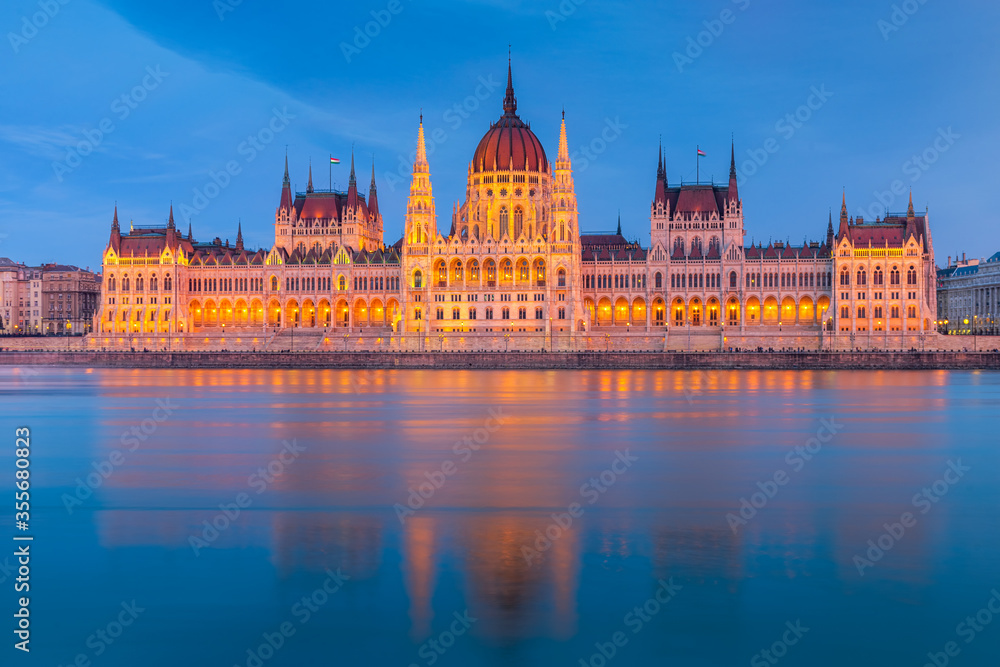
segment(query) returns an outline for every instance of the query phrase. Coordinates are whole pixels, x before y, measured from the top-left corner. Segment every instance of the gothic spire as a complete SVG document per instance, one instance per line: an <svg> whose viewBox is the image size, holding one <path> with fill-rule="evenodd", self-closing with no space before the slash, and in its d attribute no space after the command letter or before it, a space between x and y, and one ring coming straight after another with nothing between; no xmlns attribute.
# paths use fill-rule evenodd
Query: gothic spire
<svg viewBox="0 0 1000 667"><path fill-rule="evenodd" d="M658 163L657 178L660 179L665 178L665 168L663 156L662 136L660 139L658 151Z"/></svg>
<svg viewBox="0 0 1000 667"><path fill-rule="evenodd" d="M909 201L907 213L907 218L914 218L915 215L912 198L912 189L909 194Z"/></svg>
<svg viewBox="0 0 1000 667"><path fill-rule="evenodd" d="M839 229L838 232L838 239L846 237L850 235L849 226L849 219L846 204L846 189L843 195Z"/></svg>
<svg viewBox="0 0 1000 667"><path fill-rule="evenodd" d="M414 171L429 171L429 166L427 160L427 155L422 117L421 113L418 134L418 143L416 157L414 165Z"/></svg>
<svg viewBox="0 0 1000 667"><path fill-rule="evenodd" d="M616 234L620 237L622 233L621 226L621 218L620 211L619 209L618 216L618 221Z"/></svg>
<svg viewBox="0 0 1000 667"><path fill-rule="evenodd" d="M307 188L307 193L314 193L312 175L311 161L310 157L309 168L309 172Z"/></svg>
<svg viewBox="0 0 1000 667"><path fill-rule="evenodd" d="M568 147L568 140L565 119L565 111L563 111L560 132L558 151L557 162L570 162L570 157Z"/></svg>
<svg viewBox="0 0 1000 667"><path fill-rule="evenodd" d="M283 209L287 210L291 208L293 204L292 197L290 179L289 180L288 161L287 150L286 148L285 165L281 196L279 204L279 210Z"/></svg>
<svg viewBox="0 0 1000 667"><path fill-rule="evenodd" d="M654 204L659 203L666 204L666 195L667 179L665 167L665 157L662 145L662 137L661 137L658 155L658 165L656 185L654 200Z"/></svg>
<svg viewBox="0 0 1000 667"><path fill-rule="evenodd" d="M189 242L193 237L192 232L192 228L190 220L189 222L188 238Z"/></svg>
<svg viewBox="0 0 1000 667"><path fill-rule="evenodd" d="M172 203L171 202L168 221L168 229L172 230L175 229L175 224L174 220Z"/></svg>
<svg viewBox="0 0 1000 667"><path fill-rule="evenodd" d="M737 175L735 161L735 143L733 138L731 146L731 162L729 178L729 196L730 200L739 201L737 179Z"/></svg>
<svg viewBox="0 0 1000 667"><path fill-rule="evenodd" d="M368 200L368 208L371 220L375 220L379 214L378 208L377 191L375 177L375 172L374 157L372 163L372 175Z"/></svg>
<svg viewBox="0 0 1000 667"><path fill-rule="evenodd" d="M120 232L120 228L119 223L117 211L117 204L115 204L113 221L112 226L112 230L113 232L117 231Z"/></svg>
<svg viewBox="0 0 1000 667"><path fill-rule="evenodd" d="M236 242L235 249L239 252L243 251L244 247L244 242L243 238L241 224L241 220L238 224L238 232Z"/></svg>
<svg viewBox="0 0 1000 667"><path fill-rule="evenodd" d="M517 103L512 82L512 69L510 57L509 56L508 71L508 78L506 94L504 101L503 107L505 115L516 115L517 107Z"/></svg>
<svg viewBox="0 0 1000 667"><path fill-rule="evenodd" d="M354 153L352 147L351 162L351 168L349 180L348 195L348 207L353 208L358 207L359 203L355 170Z"/></svg>

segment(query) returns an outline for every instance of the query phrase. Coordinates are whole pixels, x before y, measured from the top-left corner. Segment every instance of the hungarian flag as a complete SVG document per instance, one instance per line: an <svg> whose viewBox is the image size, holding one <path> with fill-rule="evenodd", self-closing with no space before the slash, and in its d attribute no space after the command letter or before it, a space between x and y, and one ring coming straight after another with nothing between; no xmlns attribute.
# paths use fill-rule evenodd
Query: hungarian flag
<svg viewBox="0 0 1000 667"><path fill-rule="evenodd" d="M702 150L699 147L697 150L697 155L700 156L706 156L706 153Z"/></svg>
<svg viewBox="0 0 1000 667"><path fill-rule="evenodd" d="M340 159L330 157L330 163L333 164L338 164L340 163Z"/></svg>

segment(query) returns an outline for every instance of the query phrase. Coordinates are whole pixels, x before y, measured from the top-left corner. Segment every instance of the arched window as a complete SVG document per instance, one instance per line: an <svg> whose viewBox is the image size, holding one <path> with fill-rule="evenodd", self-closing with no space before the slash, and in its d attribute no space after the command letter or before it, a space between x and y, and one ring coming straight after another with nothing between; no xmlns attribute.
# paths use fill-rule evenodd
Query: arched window
<svg viewBox="0 0 1000 667"><path fill-rule="evenodd" d="M873 285L880 286L884 284L884 275L880 267L876 267L873 273Z"/></svg>
<svg viewBox="0 0 1000 667"><path fill-rule="evenodd" d="M122 290L125 291L130 291L130 284L129 277L127 274L122 277Z"/></svg>
<svg viewBox="0 0 1000 667"><path fill-rule="evenodd" d="M422 289L422 271L418 270L414 272L414 277L413 281L415 289Z"/></svg>
<svg viewBox="0 0 1000 667"><path fill-rule="evenodd" d="M270 282L270 289L275 292L279 290L279 282L277 276L272 276Z"/></svg>
<svg viewBox="0 0 1000 667"><path fill-rule="evenodd" d="M164 278L164 290L168 291L172 291L172 279L171 274L167 273Z"/></svg>
<svg viewBox="0 0 1000 667"><path fill-rule="evenodd" d="M735 290L737 286L737 274L735 271L731 271L729 278L730 288Z"/></svg>
<svg viewBox="0 0 1000 667"><path fill-rule="evenodd" d="M523 229L523 218L524 216L522 207L516 207L514 211L514 223L513 238L518 238L521 236Z"/></svg>
<svg viewBox="0 0 1000 667"><path fill-rule="evenodd" d="M911 286L917 285L917 273L915 267L911 266L908 270L907 275L907 284Z"/></svg>
<svg viewBox="0 0 1000 667"><path fill-rule="evenodd" d="M692 253L696 250L701 251L702 249L702 242L701 238L696 236L692 239L691 246Z"/></svg>
<svg viewBox="0 0 1000 667"><path fill-rule="evenodd" d="M506 207L501 207L499 214L499 224L500 234L501 238L504 234L510 235L509 220L509 214Z"/></svg>
<svg viewBox="0 0 1000 667"><path fill-rule="evenodd" d="M840 277L840 286L850 286L850 276L848 268L844 267L841 272Z"/></svg>
<svg viewBox="0 0 1000 667"><path fill-rule="evenodd" d="M557 275L558 283L558 287L566 287L566 273L564 269L560 268Z"/></svg>
<svg viewBox="0 0 1000 667"><path fill-rule="evenodd" d="M150 291L158 291L158 278L154 273L150 278Z"/></svg>
<svg viewBox="0 0 1000 667"><path fill-rule="evenodd" d="M347 287L347 282L345 276L341 275L338 279L338 291L346 291Z"/></svg>
<svg viewBox="0 0 1000 667"><path fill-rule="evenodd" d="M900 272L898 267L893 266L890 272L890 285L900 285Z"/></svg>
<svg viewBox="0 0 1000 667"><path fill-rule="evenodd" d="M109 287L109 291L115 291L116 289L116 282L115 277L113 274L109 276L109 284L108 282Z"/></svg>
<svg viewBox="0 0 1000 667"><path fill-rule="evenodd" d="M136 277L136 291L143 291L144 287L143 276L140 275Z"/></svg>
<svg viewBox="0 0 1000 667"><path fill-rule="evenodd" d="M654 284L656 289L662 288L662 274L658 272L655 275L654 280Z"/></svg>
<svg viewBox="0 0 1000 667"><path fill-rule="evenodd" d="M859 268L857 275L857 286L863 286L867 284L866 277L866 272L863 268Z"/></svg>
<svg viewBox="0 0 1000 667"><path fill-rule="evenodd" d="M682 238L678 237L679 238L675 238L674 249L675 254L679 250L681 254L684 254L684 250L685 246Z"/></svg>

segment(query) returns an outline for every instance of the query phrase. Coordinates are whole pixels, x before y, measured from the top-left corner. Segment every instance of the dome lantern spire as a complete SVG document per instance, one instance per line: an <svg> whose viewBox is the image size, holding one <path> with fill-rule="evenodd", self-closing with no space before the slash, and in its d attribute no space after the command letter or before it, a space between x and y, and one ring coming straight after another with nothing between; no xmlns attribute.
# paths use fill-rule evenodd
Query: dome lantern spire
<svg viewBox="0 0 1000 667"><path fill-rule="evenodd" d="M517 107L517 103L512 82L512 67L510 55L509 54L508 71L508 79L506 93L503 106L505 115L516 115Z"/></svg>

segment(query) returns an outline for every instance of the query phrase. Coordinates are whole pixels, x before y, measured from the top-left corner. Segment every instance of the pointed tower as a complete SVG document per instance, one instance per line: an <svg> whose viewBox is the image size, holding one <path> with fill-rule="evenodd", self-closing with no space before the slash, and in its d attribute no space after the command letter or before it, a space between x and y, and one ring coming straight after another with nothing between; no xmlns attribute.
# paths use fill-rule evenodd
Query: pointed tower
<svg viewBox="0 0 1000 667"><path fill-rule="evenodd" d="M372 164L372 170L370 188L368 198L368 208L370 216L373 221L379 221L379 213L377 197L377 191L375 177L375 171L374 158Z"/></svg>
<svg viewBox="0 0 1000 667"><path fill-rule="evenodd" d="M284 172L281 195L279 205L279 209L283 209L290 210L293 204L288 167L288 158L286 152Z"/></svg>
<svg viewBox="0 0 1000 667"><path fill-rule="evenodd" d="M508 70L508 82L503 107L505 115L516 115L517 107L517 102L512 83L512 65L509 57Z"/></svg>
<svg viewBox="0 0 1000 667"><path fill-rule="evenodd" d="M729 200L735 202L739 201L737 182L737 175L735 161L735 145L733 140L731 147L731 162L729 178Z"/></svg>
<svg viewBox="0 0 1000 667"><path fill-rule="evenodd" d="M849 219L846 204L846 189L842 196L842 206L841 210L839 228L837 236L838 241L846 237L849 237Z"/></svg>
<svg viewBox="0 0 1000 667"><path fill-rule="evenodd" d="M190 242L193 238L191 222L189 221L188 239Z"/></svg>
<svg viewBox="0 0 1000 667"><path fill-rule="evenodd" d="M407 244L423 244L432 243L437 235L435 210L431 180L426 148L424 131L421 114L418 132L418 140L416 156L413 168L410 191L408 199L405 227L405 240Z"/></svg>
<svg viewBox="0 0 1000 667"><path fill-rule="evenodd" d="M828 227L827 230L826 244L828 248L833 248L834 238L834 231L832 221L832 208L829 213Z"/></svg>
<svg viewBox="0 0 1000 667"><path fill-rule="evenodd" d="M909 194L909 200L907 214L907 219L914 219L915 215L912 198L912 189Z"/></svg>
<svg viewBox="0 0 1000 667"><path fill-rule="evenodd" d="M620 236L622 235L621 224L621 218L620 211L619 209L618 216L617 230L616 233L619 237Z"/></svg>
<svg viewBox="0 0 1000 667"><path fill-rule="evenodd" d="M307 193L312 193L314 192L312 176L311 160L310 158L309 165L308 181L307 188Z"/></svg>
<svg viewBox="0 0 1000 667"><path fill-rule="evenodd" d="M241 220L238 224L238 232L236 240L235 249L238 252L242 252L244 249L244 242L243 238L241 224Z"/></svg>
<svg viewBox="0 0 1000 667"><path fill-rule="evenodd" d="M651 207L650 228L651 248L654 253L661 254L669 251L669 226L670 206L667 196L668 184L665 163L665 155L661 138L658 151L658 163L655 192ZM660 246L660 250L656 250L656 246Z"/></svg>
<svg viewBox="0 0 1000 667"><path fill-rule="evenodd" d="M351 167L349 181L347 204L349 210L354 211L358 208L359 201L355 171L355 167L354 154L352 149L351 162Z"/></svg>
<svg viewBox="0 0 1000 667"><path fill-rule="evenodd" d="M656 186L654 198L654 207L657 204L666 204L667 175L666 177L665 163L663 149L661 140L658 152L658 165Z"/></svg>
<svg viewBox="0 0 1000 667"><path fill-rule="evenodd" d="M109 241L109 245L116 253L120 253L121 243L121 234L117 211L117 205L115 203L114 214Z"/></svg>
<svg viewBox="0 0 1000 667"><path fill-rule="evenodd" d="M563 111L560 129L560 134L557 158L554 165L553 176L553 189L552 194L553 210L552 217L553 227L549 237L551 242L561 243L566 242L578 243L578 212L572 168L572 164L568 147L568 138L565 117L565 111ZM516 100L510 90L510 103L516 107Z"/></svg>

